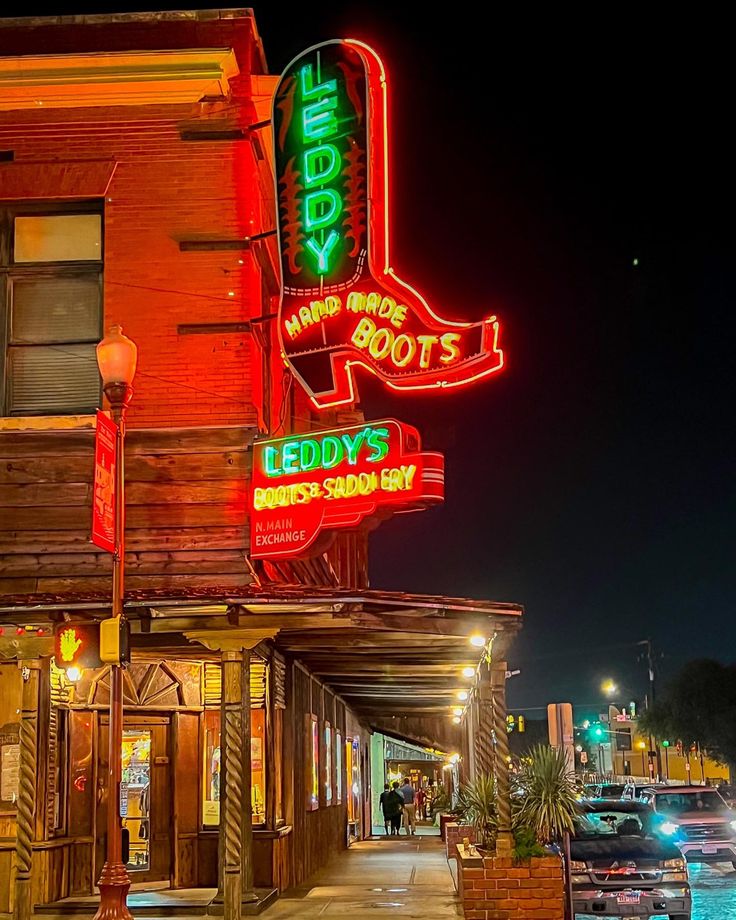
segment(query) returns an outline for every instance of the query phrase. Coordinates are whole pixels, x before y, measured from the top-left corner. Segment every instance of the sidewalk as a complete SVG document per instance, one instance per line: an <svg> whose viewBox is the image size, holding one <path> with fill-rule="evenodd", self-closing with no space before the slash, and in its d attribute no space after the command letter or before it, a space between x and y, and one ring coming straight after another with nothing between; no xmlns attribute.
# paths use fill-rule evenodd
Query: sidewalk
<svg viewBox="0 0 736 920"><path fill-rule="evenodd" d="M453 881L446 859L444 845L438 836L403 837L366 840L354 845L338 855L303 887L289 891L261 915L267 920L310 920L317 917L357 920L382 920L386 918L412 918L416 920L454 920L463 914L456 896Z"/></svg>

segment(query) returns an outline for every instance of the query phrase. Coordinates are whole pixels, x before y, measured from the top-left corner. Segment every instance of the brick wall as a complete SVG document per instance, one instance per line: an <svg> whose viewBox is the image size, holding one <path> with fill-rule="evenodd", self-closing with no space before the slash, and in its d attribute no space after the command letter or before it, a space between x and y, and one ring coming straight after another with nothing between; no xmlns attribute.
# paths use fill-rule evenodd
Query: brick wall
<svg viewBox="0 0 736 920"><path fill-rule="evenodd" d="M458 859L461 896L466 920L564 920L564 891L561 859L554 856L530 860L527 864L515 865L512 859L500 857L467 857Z"/></svg>
<svg viewBox="0 0 736 920"><path fill-rule="evenodd" d="M129 420L130 427L168 427L255 424L263 371L260 351L250 332L185 335L178 333L180 323L242 323L262 312L261 271L254 254L245 250L181 252L180 239L235 239L274 228L273 204L259 186L256 153L251 140L182 141L179 130L215 123L216 128L246 126L257 121L250 77L253 40L244 21L237 25L200 24L187 42L185 23L160 24L155 35L149 29L142 44L165 49L169 36L173 46L210 47L235 46L241 73L231 83L232 99L212 103L27 110L0 112L0 149L14 151L14 165L37 163L40 175L43 161L113 160L116 166L104 200L104 329L118 322L139 347L139 362ZM69 29L66 46L57 29L47 52L92 42L89 26ZM115 24L94 28L99 48L108 35L116 39ZM238 29L234 36L201 30ZM62 197L74 201L74 189L66 187ZM27 200L33 200L34 182L30 180Z"/></svg>

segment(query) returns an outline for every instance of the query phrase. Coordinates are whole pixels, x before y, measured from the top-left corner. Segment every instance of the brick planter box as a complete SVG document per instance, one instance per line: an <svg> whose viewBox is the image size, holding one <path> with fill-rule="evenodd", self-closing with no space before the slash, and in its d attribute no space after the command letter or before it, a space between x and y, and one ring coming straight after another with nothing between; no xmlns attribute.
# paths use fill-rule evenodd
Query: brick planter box
<svg viewBox="0 0 736 920"><path fill-rule="evenodd" d="M457 846L462 843L467 838L471 844L477 843L475 828L471 825L461 824L454 822L448 822L445 826L445 832L446 854L448 860L457 858L458 852Z"/></svg>
<svg viewBox="0 0 736 920"><path fill-rule="evenodd" d="M560 857L533 858L525 863L517 863L509 857L480 856L474 848L465 848L461 843L457 845L458 881L466 920L564 920L564 889L562 863Z"/></svg>
<svg viewBox="0 0 736 920"><path fill-rule="evenodd" d="M449 814L440 814L440 821L439 823L441 840L442 838L443 842L446 838L445 829L447 824L453 822L457 822L457 815Z"/></svg>

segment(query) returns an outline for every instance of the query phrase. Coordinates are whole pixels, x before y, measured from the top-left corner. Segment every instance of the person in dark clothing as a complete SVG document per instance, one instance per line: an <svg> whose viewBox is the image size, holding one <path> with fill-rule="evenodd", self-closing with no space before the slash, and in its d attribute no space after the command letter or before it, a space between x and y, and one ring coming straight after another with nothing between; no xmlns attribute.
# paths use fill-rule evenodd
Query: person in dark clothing
<svg viewBox="0 0 736 920"><path fill-rule="evenodd" d="M403 807L403 798L399 792L399 782L394 782L391 790L387 795L384 805L384 816L389 819L391 826L391 835L398 835L401 824Z"/></svg>
<svg viewBox="0 0 736 920"><path fill-rule="evenodd" d="M384 820L384 826L386 835L389 835L390 817L387 815L385 807L386 800L390 793L390 786L387 782L384 786L384 791L380 794L379 803Z"/></svg>

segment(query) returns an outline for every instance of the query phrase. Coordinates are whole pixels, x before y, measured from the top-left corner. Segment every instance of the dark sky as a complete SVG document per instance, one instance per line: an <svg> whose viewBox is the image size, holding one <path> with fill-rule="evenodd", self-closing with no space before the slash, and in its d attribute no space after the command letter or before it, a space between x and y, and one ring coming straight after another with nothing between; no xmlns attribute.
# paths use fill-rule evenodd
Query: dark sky
<svg viewBox="0 0 736 920"><path fill-rule="evenodd" d="M368 379L358 383L368 418L392 414L421 428L425 446L446 452L446 503L434 511L400 517L382 526L372 540L372 584L379 587L520 602L526 606L525 627L510 660L523 673L511 683L511 704L530 708L563 699L596 706L601 678L614 677L627 698L642 698L646 672L634 643L650 636L662 654L662 676L695 655L734 660L735 626L733 368L736 292L733 98L726 30L693 14L680 23L671 11L660 20L634 8L563 14L558 4L546 19L526 5L511 13L489 4L476 19L477 5L443 4L439 15L426 3L267 3L254 5L271 70L277 72L304 47L328 38L361 37L384 56L392 86L394 194L393 265L445 316L470 320L498 312L507 366L499 377L441 398L393 398ZM64 11L103 10L103 3Z"/></svg>
<svg viewBox="0 0 736 920"><path fill-rule="evenodd" d="M392 84L394 195L394 266L425 293L439 313L468 320L498 311L508 365L500 376L463 392L418 400L388 397L379 385L360 380L364 409L371 418L391 413L420 427L426 446L446 452L447 500L441 509L397 518L381 527L371 541L373 586L521 602L526 608L526 625L510 659L523 673L511 681L511 704L532 708L562 698L596 707L603 677L615 678L627 699L644 697L646 672L634 643L650 636L665 658L659 662L664 677L691 656L734 657L736 600L733 401L736 205L729 77L713 31L701 42L698 22L646 22L639 16L595 23L580 19L542 21L527 7L513 20L486 8L482 22L462 15L425 15L419 4L303 6L304 15L286 20L279 5L255 6L270 65L275 72L310 42L351 35L373 43L385 58Z"/></svg>

